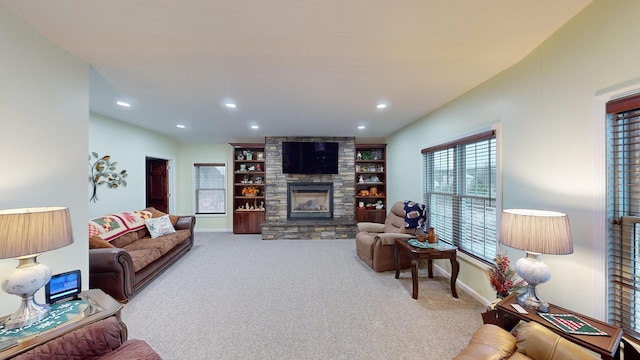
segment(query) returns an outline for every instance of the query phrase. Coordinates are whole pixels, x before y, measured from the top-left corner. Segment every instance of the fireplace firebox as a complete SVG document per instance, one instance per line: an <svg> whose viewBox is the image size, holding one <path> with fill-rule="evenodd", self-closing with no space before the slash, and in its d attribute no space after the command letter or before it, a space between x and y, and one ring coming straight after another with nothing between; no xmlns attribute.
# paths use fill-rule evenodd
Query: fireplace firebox
<svg viewBox="0 0 640 360"><path fill-rule="evenodd" d="M329 220L333 219L333 183L307 182L300 182L296 183L287 183L287 220L313 220L318 219Z"/></svg>

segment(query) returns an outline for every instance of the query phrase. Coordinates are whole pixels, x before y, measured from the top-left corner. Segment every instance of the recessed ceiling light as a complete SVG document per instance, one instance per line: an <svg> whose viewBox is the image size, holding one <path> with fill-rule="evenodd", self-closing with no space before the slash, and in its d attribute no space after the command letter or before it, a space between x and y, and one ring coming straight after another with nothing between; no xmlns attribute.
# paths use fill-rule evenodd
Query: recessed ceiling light
<svg viewBox="0 0 640 360"><path fill-rule="evenodd" d="M187 128L185 127L187 126L180 124L179 124L175 126L178 128L183 129Z"/></svg>
<svg viewBox="0 0 640 360"><path fill-rule="evenodd" d="M124 107L130 107L131 105L129 103L122 101L117 101L116 104Z"/></svg>
<svg viewBox="0 0 640 360"><path fill-rule="evenodd" d="M366 126L362 125L360 125L359 127L358 125L358 129L362 130L366 128Z"/></svg>
<svg viewBox="0 0 640 360"><path fill-rule="evenodd" d="M236 108L236 104L232 103L227 103L224 105L228 108Z"/></svg>
<svg viewBox="0 0 640 360"><path fill-rule="evenodd" d="M254 129L259 129L259 126L257 125L252 125L251 128Z"/></svg>
<svg viewBox="0 0 640 360"><path fill-rule="evenodd" d="M382 104L378 104L376 107L379 109L383 109L387 107L387 104L381 103Z"/></svg>

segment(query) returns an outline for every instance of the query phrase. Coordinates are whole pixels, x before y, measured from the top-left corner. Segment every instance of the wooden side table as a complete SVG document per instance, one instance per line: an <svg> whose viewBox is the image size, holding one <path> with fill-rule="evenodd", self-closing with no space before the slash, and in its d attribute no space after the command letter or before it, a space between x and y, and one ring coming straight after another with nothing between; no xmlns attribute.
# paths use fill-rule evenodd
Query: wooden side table
<svg viewBox="0 0 640 360"><path fill-rule="evenodd" d="M85 311L83 316L63 324L51 330L40 333L36 336L32 336L18 340L18 344L4 349L0 351L0 359L7 359L18 355L56 338L83 327L114 315L118 320L122 329L123 341L127 340L127 333L126 326L121 320L121 311L124 306L99 289L90 289L79 294L79 298L87 302L89 306ZM1 323L7 316L0 318Z"/></svg>
<svg viewBox="0 0 640 360"><path fill-rule="evenodd" d="M497 315L497 325L509 331L509 324L513 324L514 319L526 321L533 321L542 325L566 339L599 354L602 359L620 359L620 355L619 346L623 332L620 328L561 307L550 304L548 313L553 314L572 314L578 317L604 332L609 336L581 335L566 333L541 317L538 314L535 310L525 308L529 314L519 314L511 305L517 303L515 292L505 298L496 305Z"/></svg>
<svg viewBox="0 0 640 360"><path fill-rule="evenodd" d="M449 259L452 267L451 282L451 291L453 297L458 298L456 287L456 283L459 270L459 263L457 260L457 247L441 242L434 244L428 248L418 248L408 244L408 239L404 239L396 238L394 244L394 256L396 268L395 278L398 279L400 271L400 261L399 257L401 252L409 254L411 258L411 270L413 287L412 292L412 299L418 299L418 264L420 259L428 260L428 277L433 279L433 259Z"/></svg>

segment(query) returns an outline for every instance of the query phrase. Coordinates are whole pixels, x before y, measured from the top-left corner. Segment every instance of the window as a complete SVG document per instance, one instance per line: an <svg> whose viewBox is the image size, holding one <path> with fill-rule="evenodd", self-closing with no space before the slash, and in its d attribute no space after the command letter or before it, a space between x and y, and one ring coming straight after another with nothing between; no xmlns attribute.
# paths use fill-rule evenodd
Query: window
<svg viewBox="0 0 640 360"><path fill-rule="evenodd" d="M195 168L195 194L196 214L226 214L226 169L225 164L194 164Z"/></svg>
<svg viewBox="0 0 640 360"><path fill-rule="evenodd" d="M613 324L622 327L625 334L638 338L640 334L640 263L640 192L640 95L609 102L607 106L607 206L608 231L607 248L608 318Z"/></svg>
<svg viewBox="0 0 640 360"><path fill-rule="evenodd" d="M424 201L429 211L429 226L434 227L441 240L454 244L463 252L491 263L496 254L496 141L495 132L493 130L422 150L425 174L423 185L425 197Z"/></svg>

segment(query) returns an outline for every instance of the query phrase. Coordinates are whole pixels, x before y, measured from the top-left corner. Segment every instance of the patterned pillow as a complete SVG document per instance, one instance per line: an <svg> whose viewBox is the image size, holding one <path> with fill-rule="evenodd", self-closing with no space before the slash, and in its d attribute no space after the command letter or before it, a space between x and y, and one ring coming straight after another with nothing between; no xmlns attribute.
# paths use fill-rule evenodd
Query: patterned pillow
<svg viewBox="0 0 640 360"><path fill-rule="evenodd" d="M169 215L165 215L157 218L147 219L145 221L148 230L152 238L157 238L157 237L176 232L170 220Z"/></svg>

